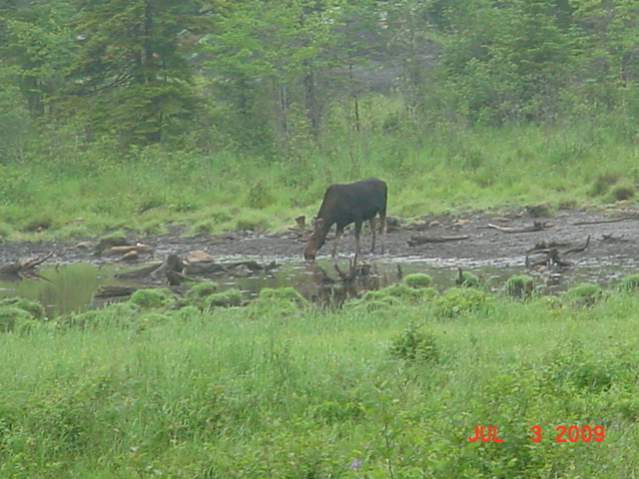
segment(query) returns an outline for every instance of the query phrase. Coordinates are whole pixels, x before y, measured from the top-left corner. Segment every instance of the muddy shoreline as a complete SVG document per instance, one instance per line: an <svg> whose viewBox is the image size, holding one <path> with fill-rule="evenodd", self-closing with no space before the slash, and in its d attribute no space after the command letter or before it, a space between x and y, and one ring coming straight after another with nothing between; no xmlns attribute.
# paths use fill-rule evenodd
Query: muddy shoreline
<svg viewBox="0 0 639 479"><path fill-rule="evenodd" d="M497 266L524 266L525 252L539 242L559 242L575 246L583 243L590 234L591 240L587 250L570 256L574 263L595 266L599 262L608 266L616 264L628 269L637 263L639 248L639 209L619 211L610 214L574 209L561 211L550 217L539 217L524 209L504 214L464 214L426 217L409 225L403 224L386 236L387 251L385 255L365 255L364 259L399 260L409 258L424 259L452 267L458 261L466 264L473 263ZM150 245L154 250L153 257L160 260L172 253L181 256L193 250L203 250L221 261L230 258L276 259L281 262L302 262L303 239L293 231L279 234L262 234L250 232L229 233L215 236L205 235L185 237L177 230L169 234L152 236L130 234L129 240ZM95 256L92 246L98 239L76 239L78 240L5 242L0 244L0 264L10 263L17 259L53 253L46 265L78 263L102 264L115 262L113 257ZM439 243L431 243L410 247L407 242L413 237L422 235L433 237L468 236L467 240ZM548 224L549 228L535 232L511 234L487 227L490 223L508 228L523 228L531 226L535 220ZM346 234L340 244L340 252L343 258L354 251L352 234ZM363 250L367 251L370 246L370 236L365 229L362 242ZM333 234L319 254L329 255ZM587 224L617 218L631 218L612 223ZM148 261L148 257L138 262Z"/></svg>

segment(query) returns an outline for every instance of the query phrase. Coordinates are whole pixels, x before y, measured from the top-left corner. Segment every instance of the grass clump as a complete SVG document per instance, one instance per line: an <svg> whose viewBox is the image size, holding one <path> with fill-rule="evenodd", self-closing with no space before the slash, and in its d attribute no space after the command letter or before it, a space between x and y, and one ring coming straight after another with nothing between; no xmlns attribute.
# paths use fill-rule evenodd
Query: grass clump
<svg viewBox="0 0 639 479"><path fill-rule="evenodd" d="M602 289L599 285L592 283L582 283L569 289L564 295L565 300L572 306L581 307L591 307L604 298L604 293Z"/></svg>
<svg viewBox="0 0 639 479"><path fill-rule="evenodd" d="M610 189L610 187L614 185L620 180L621 176L617 174L611 173L604 173L597 176L591 187L590 192L592 196L601 196L607 193Z"/></svg>
<svg viewBox="0 0 639 479"><path fill-rule="evenodd" d="M209 310L222 307L223 308L237 306L241 306L243 299L241 291L235 288L233 288L220 292L211 294L205 298L203 303L204 307L204 310Z"/></svg>
<svg viewBox="0 0 639 479"><path fill-rule="evenodd" d="M611 199L614 201L620 201L629 200L633 198L636 193L636 188L633 183L628 181L624 181L614 186L611 191Z"/></svg>
<svg viewBox="0 0 639 479"><path fill-rule="evenodd" d="M0 301L0 308L7 306L11 306L22 310L30 314L34 318L40 320L45 319L45 311L43 307L40 303L23 298L19 297L12 298L7 298Z"/></svg>
<svg viewBox="0 0 639 479"><path fill-rule="evenodd" d="M408 361L435 362L439 359L439 350L435 336L425 332L412 321L406 329L392 339L391 346L389 350L391 357Z"/></svg>
<svg viewBox="0 0 639 479"><path fill-rule="evenodd" d="M130 303L144 309L157 308L165 307L171 304L174 300L174 296L170 290L161 288L151 288L149 289L142 289L135 292L129 300Z"/></svg>
<svg viewBox="0 0 639 479"><path fill-rule="evenodd" d="M219 292L219 286L216 282L208 281L204 281L206 282L197 283L187 292L186 299L188 303L195 305L201 308L204 306L204 302L208 296Z"/></svg>
<svg viewBox="0 0 639 479"><path fill-rule="evenodd" d="M285 287L283 288L265 288L261 290L257 298L251 303L251 316L255 318L271 313L275 313L281 316L293 315L308 307L309 303L297 290L291 287Z"/></svg>
<svg viewBox="0 0 639 479"><path fill-rule="evenodd" d="M456 280L456 285L467 288L477 288L481 286L481 282L478 276L470 272L465 271L461 272Z"/></svg>
<svg viewBox="0 0 639 479"><path fill-rule="evenodd" d="M0 306L0 333L12 333L25 334L29 332L38 324L33 316L26 311L20 308L12 306Z"/></svg>
<svg viewBox="0 0 639 479"><path fill-rule="evenodd" d="M473 288L464 288L456 287L448 290L442 295L435 299L435 307L436 315L441 318L453 318L467 313L476 312L491 305L491 298L483 291Z"/></svg>
<svg viewBox="0 0 639 479"><path fill-rule="evenodd" d="M633 274L627 276L623 278L621 283L619 287L621 291L628 292L637 292L639 289L639 274Z"/></svg>
<svg viewBox="0 0 639 479"><path fill-rule="evenodd" d="M432 284L432 278L430 275L422 273L416 273L407 275L404 279L404 283L409 286L413 288L429 288Z"/></svg>
<svg viewBox="0 0 639 479"><path fill-rule="evenodd" d="M532 296L534 289L534 282L533 278L527 275L514 275L507 280L505 286L505 290L508 295L514 298L522 300L528 299Z"/></svg>

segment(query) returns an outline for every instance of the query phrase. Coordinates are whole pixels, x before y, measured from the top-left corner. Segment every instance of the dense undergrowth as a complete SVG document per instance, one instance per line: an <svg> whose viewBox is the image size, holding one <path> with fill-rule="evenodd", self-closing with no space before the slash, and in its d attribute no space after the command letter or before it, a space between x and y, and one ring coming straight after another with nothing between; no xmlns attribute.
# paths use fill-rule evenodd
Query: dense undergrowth
<svg viewBox="0 0 639 479"><path fill-rule="evenodd" d="M0 477L126 478L131 477L213 478L300 477L405 478L429 477L518 478L632 477L637 472L639 344L636 334L639 306L635 276L608 292L583 284L557 298L522 294L510 284L497 294L466 286L439 293L428 286L427 277L422 276L348 302L339 310L321 310L309 304L292 289L264 290L256 300L237 299L229 292L225 303L216 284L199 285L182 299L166 291L141 291L129 301L100 310L42 320L42 309L28 301L6 300L0 307L2 365L0 375ZM556 425L602 425L607 435L602 443L555 443ZM497 425L504 444L470 444L467 440L477 424ZM542 442L532 443L532 426L543 426ZM511 283L528 284L520 276Z"/></svg>
<svg viewBox="0 0 639 479"><path fill-rule="evenodd" d="M96 235L119 227L160 234L170 223L185 226L187 233L206 233L233 230L276 230L293 224L293 218L301 214L315 215L327 184L377 176L389 182L389 214L411 218L429 213L496 208L544 202L555 208L610 204L620 200L634 202L635 187L639 178L639 149L633 127L612 117L573 121L541 126L532 124L494 128L445 126L422 133L386 132L382 124L356 139L339 138L321 150L310 148L295 158L268 159L252 154L243 156L223 151L212 154L166 151L155 145L120 156L116 145L98 144L76 148L62 137L56 150L36 153L26 162L0 164L0 238L18 239Z"/></svg>

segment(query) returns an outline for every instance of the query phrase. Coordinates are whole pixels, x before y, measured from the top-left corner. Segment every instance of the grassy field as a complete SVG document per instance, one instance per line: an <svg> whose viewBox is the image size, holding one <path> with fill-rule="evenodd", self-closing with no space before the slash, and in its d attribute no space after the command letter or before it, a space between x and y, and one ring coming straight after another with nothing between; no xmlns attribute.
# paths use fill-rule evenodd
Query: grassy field
<svg viewBox="0 0 639 479"><path fill-rule="evenodd" d="M90 147L77 146L68 138L61 138L57 147L35 152L25 163L0 164L0 237L20 239L95 235L111 229L125 227L148 233L160 233L171 223L184 225L192 233L247 229L276 230L292 224L292 219L300 214L315 215L327 184L377 176L390 183L389 214L410 218L425 214L472 209L485 209L544 202L556 207L610 204L620 199L633 199L639 175L639 145L634 124L614 117L540 125L469 129L451 125L421 133L384 132L380 126L357 138L336 138L320 152L310 149L279 159L219 152L210 154L170 152L154 147L119 156L116 144L98 143Z"/></svg>
<svg viewBox="0 0 639 479"><path fill-rule="evenodd" d="M639 473L639 427L639 339L636 335L639 305L635 279L626 291L605 292L586 285L559 298L542 297L523 302L469 287L444 292L396 286L351 302L340 311L321 311L305 303L291 290L268 291L246 306L223 308L224 298L203 290L184 304L156 293L135 295L129 303L41 324L27 315L13 322L12 333L0 334L0 477L23 478L357 478L629 478ZM603 442L555 443L556 425L602 425L607 433ZM496 425L504 443L470 444L467 440L477 424ZM537 424L545 429L541 443L532 443L530 429ZM8 324L7 306L0 308L0 323ZM38 307L22 305L38 316Z"/></svg>

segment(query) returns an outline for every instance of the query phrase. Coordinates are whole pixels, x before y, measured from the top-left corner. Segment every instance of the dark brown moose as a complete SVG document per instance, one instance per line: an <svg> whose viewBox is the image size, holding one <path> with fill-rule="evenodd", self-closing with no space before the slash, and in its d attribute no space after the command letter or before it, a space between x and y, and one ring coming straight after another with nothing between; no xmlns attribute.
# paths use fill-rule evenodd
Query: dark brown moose
<svg viewBox="0 0 639 479"><path fill-rule="evenodd" d="M328 187L319 211L314 223L314 230L307 242L304 254L306 260L314 260L317 252L324 244L328 233L333 224L336 224L336 236L332 252L333 259L335 261L338 243L343 233L344 228L351 223L355 223L355 257L353 263L356 264L360 249L360 235L363 222L369 220L372 234L372 245L371 252L375 252L376 230L376 216L379 215L380 221L379 230L382 235L382 241L381 252L384 253L386 225L387 193L387 186L385 182L374 178L347 184L335 184Z"/></svg>

